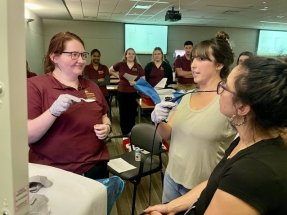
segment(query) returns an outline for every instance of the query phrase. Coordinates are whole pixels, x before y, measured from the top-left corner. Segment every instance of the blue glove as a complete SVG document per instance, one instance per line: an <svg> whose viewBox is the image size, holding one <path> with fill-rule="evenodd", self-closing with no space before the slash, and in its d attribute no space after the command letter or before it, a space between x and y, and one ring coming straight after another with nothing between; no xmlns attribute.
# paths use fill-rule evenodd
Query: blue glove
<svg viewBox="0 0 287 215"><path fill-rule="evenodd" d="M67 94L61 94L57 99L51 106L49 109L50 113L54 116L57 117L59 116L69 108L73 102L81 102L81 99L77 97Z"/></svg>
<svg viewBox="0 0 287 215"><path fill-rule="evenodd" d="M176 106L176 103L165 101L163 101L156 105L152 113L151 114L151 120L156 124L162 121L165 121L168 117L170 110Z"/></svg>

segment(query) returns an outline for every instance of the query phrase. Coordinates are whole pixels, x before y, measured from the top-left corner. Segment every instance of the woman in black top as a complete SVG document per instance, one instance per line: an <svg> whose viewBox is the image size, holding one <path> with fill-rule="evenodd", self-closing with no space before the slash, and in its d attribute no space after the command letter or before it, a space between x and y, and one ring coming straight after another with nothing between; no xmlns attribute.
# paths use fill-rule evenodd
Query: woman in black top
<svg viewBox="0 0 287 215"><path fill-rule="evenodd" d="M164 60L164 56L161 48L160 47L156 47L153 52L152 57L152 62L150 62L146 65L144 69L145 71L145 77L147 82L151 84L150 85L154 87L155 86L163 79L161 78L167 78L167 81L166 86L167 86L172 83L173 79L173 74L171 66L165 61Z"/></svg>
<svg viewBox="0 0 287 215"><path fill-rule="evenodd" d="M164 205L158 205L150 207L145 210L146 214L178 214L183 211L190 210L185 214L226 215L257 215L262 214L279 215L283 215L287 214L286 198L287 198L287 170L286 166L287 160L286 130L287 122L287 64L275 59L267 58L252 57L249 59L245 60L243 64L235 67L228 77L227 82L219 82L217 89L217 93L221 95L220 100L220 109L223 114L227 116L238 131L239 136L231 145L227 150L224 157L214 170L208 181L203 182L186 194Z"/></svg>

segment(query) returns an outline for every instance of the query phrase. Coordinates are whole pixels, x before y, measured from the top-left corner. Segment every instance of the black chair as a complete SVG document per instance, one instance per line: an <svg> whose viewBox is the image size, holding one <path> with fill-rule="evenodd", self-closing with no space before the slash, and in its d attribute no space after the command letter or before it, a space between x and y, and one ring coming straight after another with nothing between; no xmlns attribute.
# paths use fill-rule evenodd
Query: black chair
<svg viewBox="0 0 287 215"><path fill-rule="evenodd" d="M161 138L158 133L155 133L155 126L151 124L142 123L140 124L136 124L132 129L130 134L131 148L138 147L142 149L141 154L141 161L135 161L135 151L128 152L118 156L116 156L110 159L111 160L118 158L121 158L130 164L137 168L120 173L108 165L108 169L111 174L116 175L134 184L134 188L133 192L132 213L130 214L134 215L135 209L136 194L138 184L140 183L142 177L158 172L161 172L161 179L163 183L162 158L161 156L162 150Z"/></svg>

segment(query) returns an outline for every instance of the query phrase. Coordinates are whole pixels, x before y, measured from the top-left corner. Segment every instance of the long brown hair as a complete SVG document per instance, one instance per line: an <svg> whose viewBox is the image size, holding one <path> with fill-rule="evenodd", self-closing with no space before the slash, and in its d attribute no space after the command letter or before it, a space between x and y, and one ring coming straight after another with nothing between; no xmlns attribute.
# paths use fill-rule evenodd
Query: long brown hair
<svg viewBox="0 0 287 215"><path fill-rule="evenodd" d="M225 33L219 32L216 36L216 37L209 40L206 40L202 41L195 46L192 51L192 57L199 57L205 59L211 60L209 56L210 54L210 50L212 50L211 54L212 54L215 59L216 62L221 64L224 66L223 67L220 72L220 76L222 79L226 79L226 78L229 73L229 68L233 62L234 60L234 54L230 45L228 41L229 36Z"/></svg>

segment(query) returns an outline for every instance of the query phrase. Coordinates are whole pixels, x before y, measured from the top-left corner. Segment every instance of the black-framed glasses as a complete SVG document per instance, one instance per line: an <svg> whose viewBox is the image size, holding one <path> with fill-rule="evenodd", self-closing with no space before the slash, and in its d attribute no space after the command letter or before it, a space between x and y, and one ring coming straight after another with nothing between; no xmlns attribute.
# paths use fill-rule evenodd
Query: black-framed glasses
<svg viewBox="0 0 287 215"><path fill-rule="evenodd" d="M83 60L86 60L88 58L89 54L88 52L81 52L83 53L77 52L63 52L61 53L65 53L70 55L72 60L76 60L81 56Z"/></svg>
<svg viewBox="0 0 287 215"><path fill-rule="evenodd" d="M227 88L226 83L225 81L220 81L217 86L217 93L218 95L224 93L222 92L226 91L234 95L236 95L236 93L232 91Z"/></svg>

